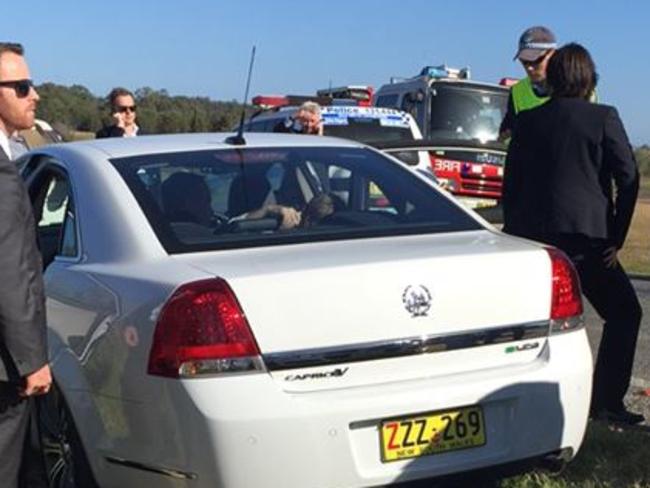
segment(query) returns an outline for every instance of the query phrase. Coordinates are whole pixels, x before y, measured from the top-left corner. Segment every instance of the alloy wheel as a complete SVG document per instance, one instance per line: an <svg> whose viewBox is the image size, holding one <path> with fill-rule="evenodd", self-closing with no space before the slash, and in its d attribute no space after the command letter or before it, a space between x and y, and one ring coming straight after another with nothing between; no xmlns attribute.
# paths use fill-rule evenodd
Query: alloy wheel
<svg viewBox="0 0 650 488"><path fill-rule="evenodd" d="M76 488L80 486L77 482L75 475L75 466L74 455L77 441L69 412L58 389L53 385L49 394L39 398L38 407L38 413L39 427L43 454L48 483L50 488Z"/></svg>

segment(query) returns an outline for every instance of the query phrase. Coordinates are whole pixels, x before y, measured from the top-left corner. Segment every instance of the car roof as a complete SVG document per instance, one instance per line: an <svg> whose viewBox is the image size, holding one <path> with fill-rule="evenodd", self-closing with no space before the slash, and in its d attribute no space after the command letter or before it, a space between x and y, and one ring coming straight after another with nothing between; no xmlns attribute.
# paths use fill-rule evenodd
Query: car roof
<svg viewBox="0 0 650 488"><path fill-rule="evenodd" d="M222 150L244 148L287 147L364 147L361 143L332 137L269 133L262 133L244 132L246 146L240 146L226 143L226 139L235 133L199 133L141 136L130 138L113 138L95 139L48 146L41 151L51 154L62 154L68 152L90 156L96 156L98 151L102 153L108 158L117 158L148 154L198 151L212 149Z"/></svg>
<svg viewBox="0 0 650 488"><path fill-rule="evenodd" d="M393 115L397 115L411 119L411 115L399 109L384 107L374 107L376 106L365 107L354 105L335 105L333 106L325 106L321 107L321 114L352 115L350 116L359 115L381 118L382 116ZM262 112L247 121L249 122L271 118L282 118L298 110L300 106L282 106L282 107Z"/></svg>
<svg viewBox="0 0 650 488"><path fill-rule="evenodd" d="M490 82L484 82L472 79L440 78L434 78L423 76L415 76L417 77L403 79L382 85L377 91L375 96L379 96L389 94L400 93L404 91L415 87L428 86L434 83L443 83L452 85L463 86L480 90L491 90L497 93L502 92L506 94L509 92L509 88L499 84Z"/></svg>

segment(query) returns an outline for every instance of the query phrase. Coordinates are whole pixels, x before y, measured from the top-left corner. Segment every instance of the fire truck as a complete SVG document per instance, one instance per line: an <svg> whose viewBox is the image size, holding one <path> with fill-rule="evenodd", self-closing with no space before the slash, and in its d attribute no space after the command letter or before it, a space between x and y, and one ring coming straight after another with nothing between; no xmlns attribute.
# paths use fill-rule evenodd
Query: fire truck
<svg viewBox="0 0 650 488"><path fill-rule="evenodd" d="M494 205L501 197L505 148L496 143L499 127L506 112L510 80L503 80L499 84L471 80L469 68L458 69L442 66L425 66L416 76L408 78L393 78L377 91L374 102L375 106L397 108L411 114L419 125L425 139L451 142L447 144L439 143L440 149L430 151L430 159L433 170L437 177L453 194L464 197L472 207Z"/></svg>

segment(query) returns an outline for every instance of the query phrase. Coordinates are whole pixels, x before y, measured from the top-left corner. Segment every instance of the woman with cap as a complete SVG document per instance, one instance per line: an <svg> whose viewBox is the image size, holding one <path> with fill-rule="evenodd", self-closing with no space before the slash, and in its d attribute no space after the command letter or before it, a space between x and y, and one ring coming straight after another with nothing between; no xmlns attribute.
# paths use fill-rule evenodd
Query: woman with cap
<svg viewBox="0 0 650 488"><path fill-rule="evenodd" d="M629 386L642 311L632 284L617 258L617 252L623 246L631 221L639 186L638 169L626 132L615 108L589 102L597 81L594 63L587 49L577 44L568 44L555 52L548 64L546 79L551 100L533 110L527 110L518 114L505 165L503 196L504 232L550 244L564 251L571 258L580 276L582 291L605 323L595 368L591 415L626 424L641 423L645 417L626 410L623 400Z"/></svg>

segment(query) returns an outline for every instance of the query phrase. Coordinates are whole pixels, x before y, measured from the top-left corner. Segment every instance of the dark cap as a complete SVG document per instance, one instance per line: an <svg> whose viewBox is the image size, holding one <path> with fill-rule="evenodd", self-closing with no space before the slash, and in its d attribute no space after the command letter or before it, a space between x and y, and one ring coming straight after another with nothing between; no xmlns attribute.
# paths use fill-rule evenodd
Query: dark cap
<svg viewBox="0 0 650 488"><path fill-rule="evenodd" d="M555 36L548 28L541 26L536 26L528 29L522 34L519 40L519 45L518 50L513 60L517 59L525 61L534 61L539 58L542 54L550 49L557 49L557 44Z"/></svg>

